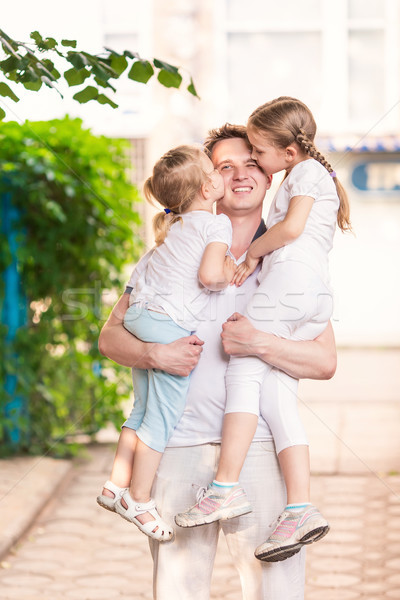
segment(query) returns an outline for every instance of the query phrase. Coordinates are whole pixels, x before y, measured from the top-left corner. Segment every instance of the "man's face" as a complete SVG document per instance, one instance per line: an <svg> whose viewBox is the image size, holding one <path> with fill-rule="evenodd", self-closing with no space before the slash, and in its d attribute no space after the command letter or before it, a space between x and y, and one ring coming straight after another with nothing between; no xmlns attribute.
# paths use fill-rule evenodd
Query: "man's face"
<svg viewBox="0 0 400 600"><path fill-rule="evenodd" d="M244 216L255 211L261 212L262 205L265 195L271 184L271 177L265 175L251 156L251 152L244 140L240 138L232 138L218 142L214 147L211 158L214 165L223 177L225 190L224 197L217 203L217 213L223 212L229 216Z"/></svg>

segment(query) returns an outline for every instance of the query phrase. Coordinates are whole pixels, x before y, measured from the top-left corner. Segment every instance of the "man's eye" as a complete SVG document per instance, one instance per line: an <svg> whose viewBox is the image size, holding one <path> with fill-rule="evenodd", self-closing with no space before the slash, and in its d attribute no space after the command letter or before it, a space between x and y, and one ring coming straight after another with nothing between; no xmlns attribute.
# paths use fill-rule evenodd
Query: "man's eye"
<svg viewBox="0 0 400 600"><path fill-rule="evenodd" d="M249 165L246 166L253 167L258 167L257 163L254 161L253 161L247 164Z"/></svg>
<svg viewBox="0 0 400 600"><path fill-rule="evenodd" d="M229 165L225 165L221 167L221 171L224 170L229 169L232 167Z"/></svg>

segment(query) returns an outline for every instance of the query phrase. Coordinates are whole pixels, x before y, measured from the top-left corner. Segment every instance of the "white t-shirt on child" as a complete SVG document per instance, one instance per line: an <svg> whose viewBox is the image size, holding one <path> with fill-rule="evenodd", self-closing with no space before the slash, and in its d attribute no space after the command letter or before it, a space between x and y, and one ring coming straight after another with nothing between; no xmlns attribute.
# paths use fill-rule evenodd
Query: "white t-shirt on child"
<svg viewBox="0 0 400 600"><path fill-rule="evenodd" d="M235 312L243 314L247 303L258 287L257 278L259 271L259 267L240 287L229 286L220 292L211 294L203 318L195 334L204 342L203 350L198 364L192 372L184 412L168 443L168 447L179 447L221 442L222 430L226 399L225 373L230 357L224 351L221 339L222 324ZM265 421L260 415L254 441L272 441L272 435ZM132 287L141 276L152 254L150 250L138 263L127 287ZM240 264L245 256L236 261ZM268 396L268 388L264 391Z"/></svg>
<svg viewBox="0 0 400 600"><path fill-rule="evenodd" d="M339 201L335 183L324 166L314 159L307 159L295 165L279 188L271 205L266 223L267 229L284 219L287 213L290 200L295 196L308 196L314 198L314 202L301 235L291 243L278 249L264 257L260 282L274 263L289 260L305 263L318 273L325 285L329 286L328 253L332 249L339 205Z"/></svg>
<svg viewBox="0 0 400 600"><path fill-rule="evenodd" d="M210 291L201 284L198 278L198 272L203 254L207 245L212 242L218 242L225 243L230 248L232 241L232 227L229 219L225 214L216 215L200 210L181 214L182 222L173 223L163 243L152 251L150 255L145 255L146 260L139 262L127 285L133 288L129 302L147 301L153 308L158 307L164 311L180 326L190 331L195 331L202 320L207 317L204 314L209 301Z"/></svg>

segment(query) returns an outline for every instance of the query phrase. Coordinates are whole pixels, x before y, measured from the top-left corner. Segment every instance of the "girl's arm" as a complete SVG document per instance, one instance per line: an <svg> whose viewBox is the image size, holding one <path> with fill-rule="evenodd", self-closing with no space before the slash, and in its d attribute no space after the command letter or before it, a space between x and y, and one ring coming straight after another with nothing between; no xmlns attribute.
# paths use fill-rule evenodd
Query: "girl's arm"
<svg viewBox="0 0 400 600"><path fill-rule="evenodd" d="M251 273L255 270L260 258L292 242L301 235L314 202L314 198L307 196L295 196L290 201L287 213L283 220L273 225L270 229L251 244L247 253L245 261L239 265L233 281L236 285L241 285Z"/></svg>
<svg viewBox="0 0 400 600"><path fill-rule="evenodd" d="M229 285L233 278L236 270L236 266L234 262L230 257L226 257L226 253L228 249L227 244L220 242L211 242L206 247L202 259L198 273L199 280L203 286L212 291L218 291L223 289Z"/></svg>

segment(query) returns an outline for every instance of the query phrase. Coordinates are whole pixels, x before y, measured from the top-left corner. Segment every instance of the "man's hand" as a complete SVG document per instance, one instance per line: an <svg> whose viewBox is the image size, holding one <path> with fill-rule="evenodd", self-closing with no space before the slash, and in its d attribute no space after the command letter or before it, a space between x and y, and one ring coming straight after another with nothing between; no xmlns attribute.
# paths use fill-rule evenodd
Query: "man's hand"
<svg viewBox="0 0 400 600"><path fill-rule="evenodd" d="M102 354L121 365L129 367L135 367L141 369L157 369L164 370L174 375L187 376L198 363L204 342L195 335L187 336L169 344L164 344L141 341L125 329L123 325L123 318L129 306L129 294L124 293L119 299L102 329L99 340L99 349Z"/></svg>
<svg viewBox="0 0 400 600"><path fill-rule="evenodd" d="M245 259L237 268L232 283L239 287L243 284L246 279L254 272L259 262L260 258L253 258L248 254Z"/></svg>
<svg viewBox="0 0 400 600"><path fill-rule="evenodd" d="M257 329L255 329L248 319L239 313L234 313L222 326L222 331L221 336L224 349L227 354L237 356L247 356L251 354L255 355L255 343L257 338L260 333Z"/></svg>
<svg viewBox="0 0 400 600"><path fill-rule="evenodd" d="M181 338L174 342L167 344L154 344L152 351L152 357L155 364L155 368L165 371L173 375L188 376L198 363L204 342L195 335L192 335L187 337Z"/></svg>

